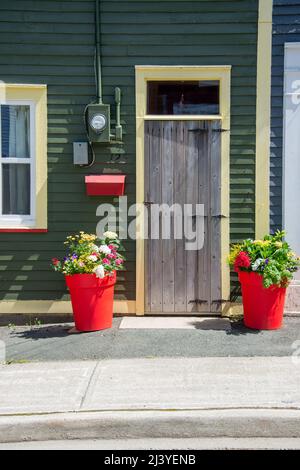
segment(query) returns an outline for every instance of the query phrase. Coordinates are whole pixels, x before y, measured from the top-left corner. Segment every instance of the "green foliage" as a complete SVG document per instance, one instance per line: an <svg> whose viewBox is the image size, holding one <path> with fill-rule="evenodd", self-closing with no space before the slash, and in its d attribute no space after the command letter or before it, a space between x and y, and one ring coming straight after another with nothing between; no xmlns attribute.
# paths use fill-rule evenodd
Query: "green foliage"
<svg viewBox="0 0 300 470"><path fill-rule="evenodd" d="M296 254L292 252L290 246L284 239L285 235L285 231L278 231L273 235L266 235L263 240L256 240L246 239L240 244L232 246L228 261L230 266L234 268L237 273L239 270L251 272L255 272L263 276L263 284L267 288L273 285L282 286L287 286L289 282L293 279L293 275L298 269L300 265L300 259ZM250 260L250 264L247 268L239 266L239 257L241 253L246 254Z"/></svg>
<svg viewBox="0 0 300 470"><path fill-rule="evenodd" d="M29 322L27 322L25 326L31 329L31 330L41 326L42 324L42 320L38 319L39 318L34 318L33 321L30 317Z"/></svg>

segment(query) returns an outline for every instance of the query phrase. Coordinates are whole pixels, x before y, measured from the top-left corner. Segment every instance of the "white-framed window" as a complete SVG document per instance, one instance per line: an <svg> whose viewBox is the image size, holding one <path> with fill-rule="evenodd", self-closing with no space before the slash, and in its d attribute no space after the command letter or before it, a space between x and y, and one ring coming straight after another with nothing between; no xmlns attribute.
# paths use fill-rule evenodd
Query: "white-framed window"
<svg viewBox="0 0 300 470"><path fill-rule="evenodd" d="M300 157L300 43L285 43L284 85L284 99L283 108L284 112L283 139L283 226L287 233L287 239L296 253L300 253L300 239L299 235L300 231ZM295 273L295 279L300 279L300 273Z"/></svg>
<svg viewBox="0 0 300 470"><path fill-rule="evenodd" d="M35 102L27 100L7 100L3 103L0 103L0 219L1 227L28 228L35 226L36 186L35 177L36 158L35 151L36 146L35 143Z"/></svg>

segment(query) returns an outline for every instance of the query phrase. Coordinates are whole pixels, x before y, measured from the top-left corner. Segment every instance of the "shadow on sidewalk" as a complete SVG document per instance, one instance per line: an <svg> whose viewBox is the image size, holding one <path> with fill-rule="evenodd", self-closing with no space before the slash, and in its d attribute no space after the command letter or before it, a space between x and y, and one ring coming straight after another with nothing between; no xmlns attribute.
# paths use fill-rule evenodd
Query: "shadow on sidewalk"
<svg viewBox="0 0 300 470"><path fill-rule="evenodd" d="M245 326L242 320L237 320L239 321L232 321L231 324L231 330L226 332L226 334L235 336L246 335L256 335L262 332L259 330L251 329Z"/></svg>
<svg viewBox="0 0 300 470"><path fill-rule="evenodd" d="M239 336L240 335L248 335L259 334L261 330L255 330L247 328L244 324L242 320L227 322L227 319L217 318L208 319L202 320L198 322L196 321L191 324L198 330L224 331L225 331L227 335Z"/></svg>
<svg viewBox="0 0 300 470"><path fill-rule="evenodd" d="M199 321L194 321L190 324L197 330L203 330L222 331L230 331L231 327L230 323L227 319L223 319L218 317L218 318L199 319Z"/></svg>
<svg viewBox="0 0 300 470"><path fill-rule="evenodd" d="M30 328L20 331L15 331L10 334L14 337L36 340L54 338L61 338L71 336L68 332L72 326L71 324L69 325L59 325L43 327L36 327Z"/></svg>

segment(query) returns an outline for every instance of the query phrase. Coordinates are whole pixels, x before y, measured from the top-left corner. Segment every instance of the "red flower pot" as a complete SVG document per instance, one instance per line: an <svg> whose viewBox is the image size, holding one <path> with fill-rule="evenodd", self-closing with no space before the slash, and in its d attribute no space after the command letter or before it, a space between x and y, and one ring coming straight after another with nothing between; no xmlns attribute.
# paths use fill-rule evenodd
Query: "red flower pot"
<svg viewBox="0 0 300 470"><path fill-rule="evenodd" d="M66 282L70 292L75 324L78 331L96 331L111 328L112 324L113 310L114 286L116 282L116 271L111 276L107 276L103 279L97 278L95 274L78 274L65 276Z"/></svg>
<svg viewBox="0 0 300 470"><path fill-rule="evenodd" d="M245 272L239 271L239 280L241 284L244 312L244 322L246 326L253 329L266 330L281 329L282 324L286 291L286 288L282 288L277 286L272 286L266 289L263 285L263 276L253 272Z"/></svg>

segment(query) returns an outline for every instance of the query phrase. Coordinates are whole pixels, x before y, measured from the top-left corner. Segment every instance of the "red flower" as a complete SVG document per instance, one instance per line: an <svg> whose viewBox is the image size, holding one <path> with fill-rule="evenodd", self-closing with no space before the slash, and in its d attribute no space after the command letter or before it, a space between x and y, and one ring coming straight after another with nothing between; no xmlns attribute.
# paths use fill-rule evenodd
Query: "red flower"
<svg viewBox="0 0 300 470"><path fill-rule="evenodd" d="M61 262L56 258L53 258L52 261L53 265L56 266Z"/></svg>
<svg viewBox="0 0 300 470"><path fill-rule="evenodd" d="M234 264L234 268L235 272L239 272L240 270L240 268L249 268L251 265L251 260L247 252L240 252L236 259Z"/></svg>

